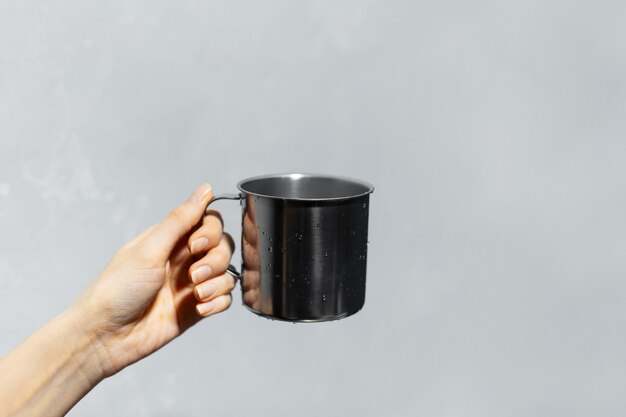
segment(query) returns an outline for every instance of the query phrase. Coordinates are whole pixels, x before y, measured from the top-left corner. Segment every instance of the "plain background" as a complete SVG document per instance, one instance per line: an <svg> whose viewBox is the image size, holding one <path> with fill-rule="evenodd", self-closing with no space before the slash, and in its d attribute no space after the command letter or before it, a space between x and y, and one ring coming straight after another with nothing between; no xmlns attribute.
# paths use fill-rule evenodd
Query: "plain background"
<svg viewBox="0 0 626 417"><path fill-rule="evenodd" d="M69 414L73 416L507 416L623 416L626 412L626 39L624 2L613 1L223 1L0 1L0 355L64 309L93 280L116 250L142 229L158 221L206 180L219 192L233 192L238 180L258 174L299 171L346 175L368 180L376 186L371 205L367 300L363 311L347 320L325 324L301 325L266 321L243 309L238 289L233 307L225 314L206 320L160 351L98 386ZM239 208L226 201L221 206L228 231L239 237Z"/></svg>

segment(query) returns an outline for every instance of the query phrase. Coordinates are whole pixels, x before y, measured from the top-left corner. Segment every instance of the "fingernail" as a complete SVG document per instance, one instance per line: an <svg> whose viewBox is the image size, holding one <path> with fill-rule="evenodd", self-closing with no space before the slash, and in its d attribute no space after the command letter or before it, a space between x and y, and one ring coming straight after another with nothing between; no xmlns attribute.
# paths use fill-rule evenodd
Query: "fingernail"
<svg viewBox="0 0 626 417"><path fill-rule="evenodd" d="M199 304L196 307L197 312L201 315L205 315L209 313L215 308L215 303L212 301L210 301L205 303Z"/></svg>
<svg viewBox="0 0 626 417"><path fill-rule="evenodd" d="M195 202L199 203L203 202L204 199L209 192L211 192L212 188L209 184L205 183L206 184L203 184L193 193L192 198Z"/></svg>
<svg viewBox="0 0 626 417"><path fill-rule="evenodd" d="M207 298L212 295L215 291L216 290L216 286L212 281L208 281L201 284L195 287L199 299L203 299Z"/></svg>
<svg viewBox="0 0 626 417"><path fill-rule="evenodd" d="M202 237L195 240L191 243L191 253L194 254L203 250L207 248L209 243L208 239L204 237Z"/></svg>
<svg viewBox="0 0 626 417"><path fill-rule="evenodd" d="M191 272L191 278L194 283L197 283L208 278L211 275L212 271L211 267L207 265L202 265Z"/></svg>

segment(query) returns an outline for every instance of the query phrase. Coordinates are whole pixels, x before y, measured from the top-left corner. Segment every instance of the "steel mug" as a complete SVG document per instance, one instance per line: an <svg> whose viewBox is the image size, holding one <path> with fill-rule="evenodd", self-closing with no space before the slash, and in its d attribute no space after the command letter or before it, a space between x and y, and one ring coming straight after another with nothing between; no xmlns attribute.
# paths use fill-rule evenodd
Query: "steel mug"
<svg viewBox="0 0 626 417"><path fill-rule="evenodd" d="M243 304L254 313L268 318L293 322L316 322L340 319L358 312L364 306L368 241L369 198L375 187L364 181L333 176L294 173L262 176L246 179L238 183L239 194L224 194L214 197L209 204L222 199L239 200L242 208L242 226L241 243L242 259L241 274L231 267L228 271L240 279Z"/></svg>

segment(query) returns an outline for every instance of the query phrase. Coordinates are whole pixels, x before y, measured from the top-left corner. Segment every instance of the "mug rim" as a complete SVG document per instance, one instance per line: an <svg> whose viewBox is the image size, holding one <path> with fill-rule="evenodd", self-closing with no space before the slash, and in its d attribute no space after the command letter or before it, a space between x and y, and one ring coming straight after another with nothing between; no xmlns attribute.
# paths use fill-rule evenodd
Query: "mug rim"
<svg viewBox="0 0 626 417"><path fill-rule="evenodd" d="M237 187L239 191L248 195L252 195L260 197L275 199L293 201L336 201L347 200L356 198L371 194L374 190L374 186L370 183L362 180L349 177L332 175L296 172L297 173L290 173L268 174L256 176L244 179L238 182ZM310 198L304 197L292 198L254 192L244 189L243 184L253 181L280 178L288 178L294 180L305 178L318 178L338 180L354 184L365 187L367 190L363 192L345 196L324 198Z"/></svg>

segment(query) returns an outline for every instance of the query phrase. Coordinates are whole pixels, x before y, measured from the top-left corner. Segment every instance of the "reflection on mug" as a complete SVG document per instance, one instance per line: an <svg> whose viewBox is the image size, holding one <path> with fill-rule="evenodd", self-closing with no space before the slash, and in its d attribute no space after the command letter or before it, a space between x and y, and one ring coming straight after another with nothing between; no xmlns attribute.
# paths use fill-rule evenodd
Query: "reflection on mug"
<svg viewBox="0 0 626 417"><path fill-rule="evenodd" d="M243 255L242 288L243 294L242 296L244 304L257 311L261 310L260 266L260 256L258 246L258 230L256 222L255 209L252 202L248 200L243 217L243 231L242 235Z"/></svg>

